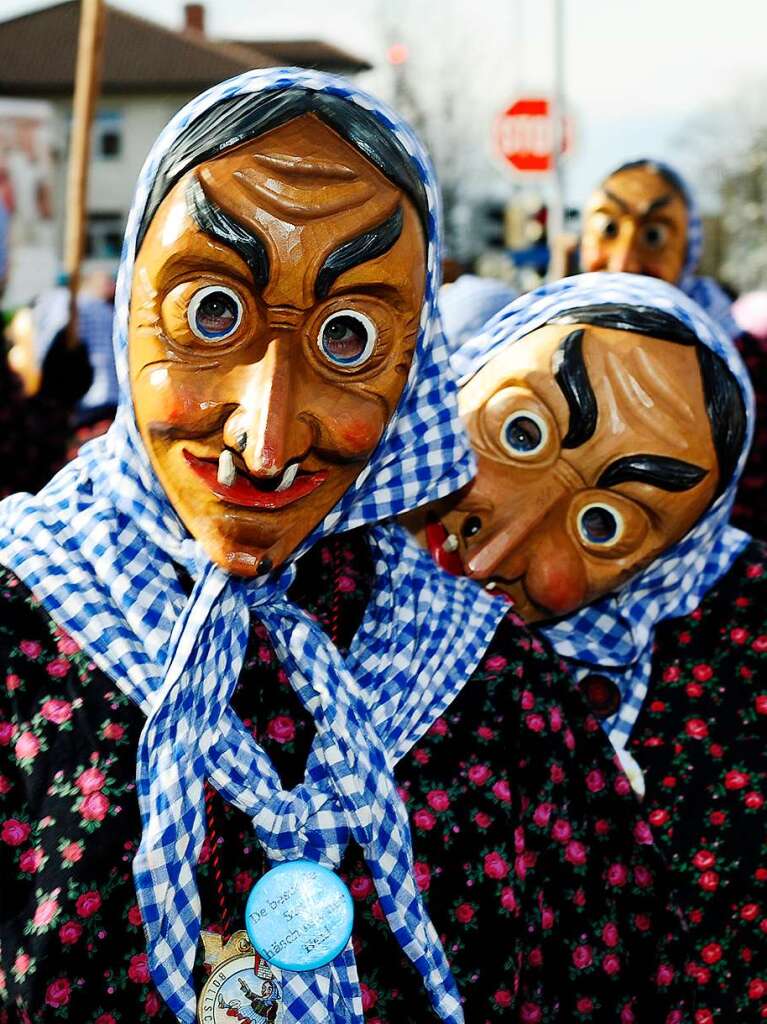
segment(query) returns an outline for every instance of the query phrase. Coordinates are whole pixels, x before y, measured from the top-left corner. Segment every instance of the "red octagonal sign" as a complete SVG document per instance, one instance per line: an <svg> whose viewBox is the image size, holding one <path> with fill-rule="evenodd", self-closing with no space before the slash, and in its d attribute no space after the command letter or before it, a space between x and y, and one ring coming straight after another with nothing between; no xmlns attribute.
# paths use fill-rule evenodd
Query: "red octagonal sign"
<svg viewBox="0 0 767 1024"><path fill-rule="evenodd" d="M554 166L553 158L555 143L554 121L550 101L544 98L519 98L495 120L495 142L502 157L518 171L539 173L552 171ZM562 132L562 153L567 149L567 130Z"/></svg>

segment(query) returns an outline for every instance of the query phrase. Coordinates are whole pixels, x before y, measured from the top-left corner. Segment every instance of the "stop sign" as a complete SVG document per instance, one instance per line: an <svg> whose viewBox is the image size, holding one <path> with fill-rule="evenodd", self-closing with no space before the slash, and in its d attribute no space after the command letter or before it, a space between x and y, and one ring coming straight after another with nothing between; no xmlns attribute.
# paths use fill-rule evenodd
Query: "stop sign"
<svg viewBox="0 0 767 1024"><path fill-rule="evenodd" d="M553 158L556 141L555 125L550 100L543 98L525 98L518 99L496 119L494 135L497 148L505 160L518 171L539 173L553 171L554 163ZM566 131L562 132L562 153L566 148Z"/></svg>

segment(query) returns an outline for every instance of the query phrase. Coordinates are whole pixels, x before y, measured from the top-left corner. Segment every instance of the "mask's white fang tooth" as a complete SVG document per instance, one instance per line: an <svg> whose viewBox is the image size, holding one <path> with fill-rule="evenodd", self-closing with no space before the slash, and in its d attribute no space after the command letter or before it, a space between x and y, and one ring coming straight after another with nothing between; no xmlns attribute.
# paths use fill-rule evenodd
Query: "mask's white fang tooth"
<svg viewBox="0 0 767 1024"><path fill-rule="evenodd" d="M493 591L496 587L496 583L494 581L490 580L485 585L485 589L489 591Z"/></svg>
<svg viewBox="0 0 767 1024"><path fill-rule="evenodd" d="M225 449L221 454L219 458L217 472L217 480L221 485L229 487L233 485L237 475L232 453Z"/></svg>
<svg viewBox="0 0 767 1024"><path fill-rule="evenodd" d="M442 549L448 553L452 553L458 550L459 546L459 541L457 535L453 534L449 534L442 544Z"/></svg>
<svg viewBox="0 0 767 1024"><path fill-rule="evenodd" d="M283 480L276 489L277 492L287 490L294 483L298 470L298 463L294 463L287 468L284 472Z"/></svg>

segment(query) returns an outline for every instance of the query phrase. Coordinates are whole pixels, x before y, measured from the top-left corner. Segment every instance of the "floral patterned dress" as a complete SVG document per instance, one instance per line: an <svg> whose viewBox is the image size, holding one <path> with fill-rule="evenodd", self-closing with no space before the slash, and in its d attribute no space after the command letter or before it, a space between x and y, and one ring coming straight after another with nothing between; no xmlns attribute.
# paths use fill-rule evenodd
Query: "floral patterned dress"
<svg viewBox="0 0 767 1024"><path fill-rule="evenodd" d="M657 631L651 687L631 739L631 751L644 771L647 793L644 805L658 842L671 866L676 901L684 908L693 951L686 970L699 989L695 1024L761 1021L767 1019L767 668L767 546L754 542L692 615L661 624Z"/></svg>
<svg viewBox="0 0 767 1024"><path fill-rule="evenodd" d="M693 1018L687 994L697 986L681 968L687 953L687 927L670 899L658 850L598 726L551 656L510 611L476 673L453 704L397 766L397 780L410 814L417 880L454 968L469 1024L500 1021L680 1024ZM153 989L130 867L141 834L134 780L136 747L142 714L53 621L12 573L0 574L0 653L5 681L0 698L0 872L4 882L0 915L0 1023L9 1024L66 1020L83 1024L169 1023L172 1017ZM418 975L401 953L385 922L359 848L351 846L341 869L356 904L354 936L367 1024L422 1024L435 1019ZM313 723L298 703L259 622L254 622L250 650L235 699L238 712L272 757L287 786L299 782L313 735ZM247 818L211 792L208 801L209 832L198 867L204 926L230 932L242 926L245 899L264 866ZM292 597L318 619L343 650L348 645L365 611L372 568L363 532L321 544L302 560ZM205 979L199 963L198 991Z"/></svg>

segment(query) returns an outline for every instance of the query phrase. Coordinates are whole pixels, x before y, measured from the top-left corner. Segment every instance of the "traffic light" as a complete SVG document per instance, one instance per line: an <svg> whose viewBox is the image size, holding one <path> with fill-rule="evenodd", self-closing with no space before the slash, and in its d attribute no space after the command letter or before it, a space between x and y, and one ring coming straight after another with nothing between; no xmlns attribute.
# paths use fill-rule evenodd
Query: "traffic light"
<svg viewBox="0 0 767 1024"><path fill-rule="evenodd" d="M506 218L507 204L500 200L487 200L478 205L476 212L476 234L482 248L502 249L507 247L506 228Z"/></svg>

